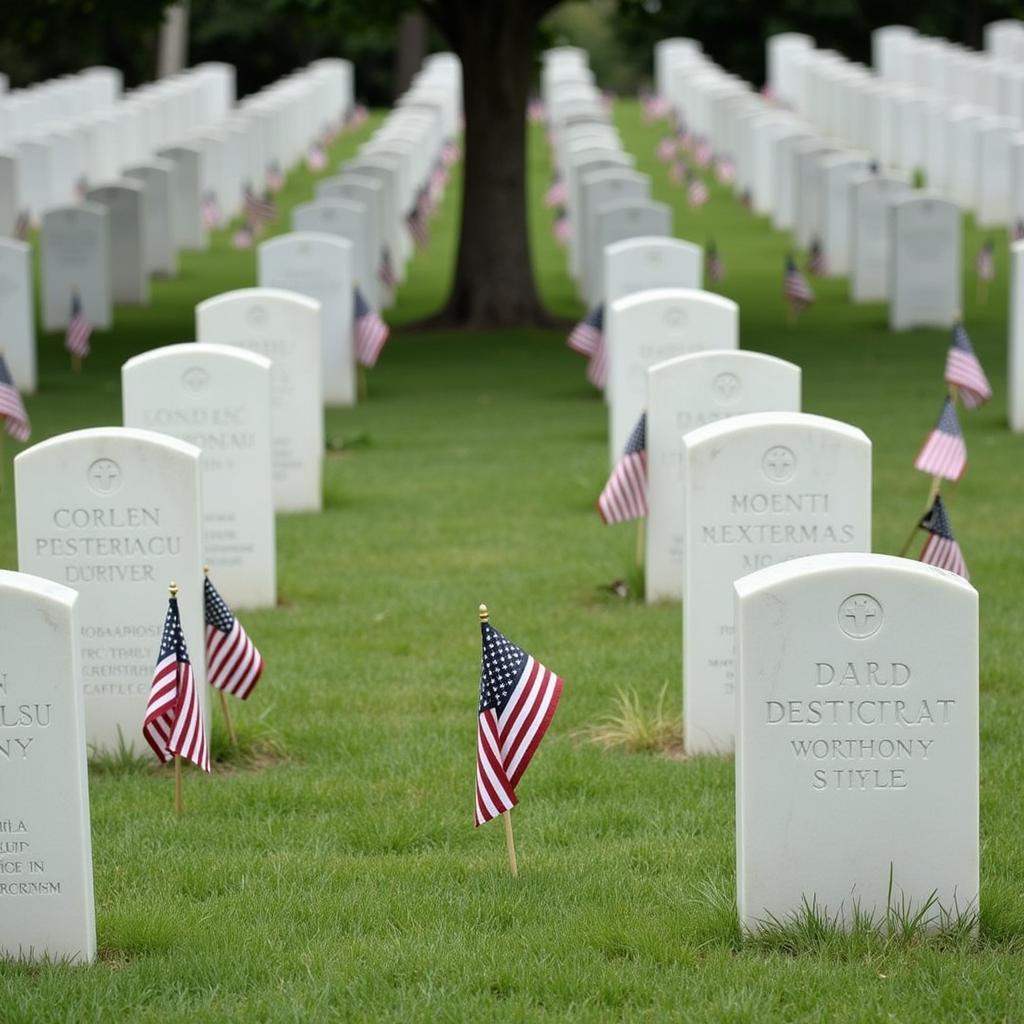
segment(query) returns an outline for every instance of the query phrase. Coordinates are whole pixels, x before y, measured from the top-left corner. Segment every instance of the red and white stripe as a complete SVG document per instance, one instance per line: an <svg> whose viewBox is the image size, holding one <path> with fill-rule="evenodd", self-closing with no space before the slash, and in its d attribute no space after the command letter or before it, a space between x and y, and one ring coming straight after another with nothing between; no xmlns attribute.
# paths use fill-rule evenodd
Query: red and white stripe
<svg viewBox="0 0 1024 1024"><path fill-rule="evenodd" d="M603 335L601 331L583 319L573 329L567 337L567 344L570 349L588 358L592 357L594 353L600 345Z"/></svg>
<svg viewBox="0 0 1024 1024"><path fill-rule="evenodd" d="M379 315L372 311L357 319L355 326L355 339L356 359L359 364L368 368L374 367L379 356L389 337L390 329Z"/></svg>
<svg viewBox="0 0 1024 1024"><path fill-rule="evenodd" d="M940 536L936 534L931 534L926 541L919 558L920 561L958 574L966 579L970 579L968 570L959 545L956 540Z"/></svg>
<svg viewBox="0 0 1024 1024"><path fill-rule="evenodd" d="M958 481L962 476L967 466L967 453L965 441L962 436L949 434L937 429L931 432L915 460L914 465L916 469L934 476L939 476L952 481Z"/></svg>
<svg viewBox="0 0 1024 1024"><path fill-rule="evenodd" d="M548 208L552 208L564 205L568 199L568 190L566 182L562 178L552 183L547 190L544 196L544 205Z"/></svg>
<svg viewBox="0 0 1024 1024"><path fill-rule="evenodd" d="M619 459L598 499L597 507L603 521L607 524L622 522L645 517L647 513L647 491L646 451L626 453Z"/></svg>
<svg viewBox="0 0 1024 1024"><path fill-rule="evenodd" d="M90 341L92 330L92 326L83 314L78 311L72 318L67 327L65 338L65 348L71 354L83 358L91 354Z"/></svg>
<svg viewBox="0 0 1024 1024"><path fill-rule="evenodd" d="M974 354L952 346L948 352L944 380L960 389L960 398L967 410L978 408L992 397L991 386L977 358Z"/></svg>
<svg viewBox="0 0 1024 1024"><path fill-rule="evenodd" d="M492 708L479 715L477 781L475 824L479 826L515 806L517 798L514 790L533 757L551 722L562 692L563 680L529 655L523 671L500 716Z"/></svg>
<svg viewBox="0 0 1024 1024"><path fill-rule="evenodd" d="M698 178L694 178L688 187L687 194L689 205L694 208L698 208L704 205L709 199L709 190L702 180Z"/></svg>
<svg viewBox="0 0 1024 1024"><path fill-rule="evenodd" d="M258 681L263 671L264 665L262 657L236 618L229 632L224 632L208 624L205 630L208 683L214 687L243 700L247 698Z"/></svg>
<svg viewBox="0 0 1024 1024"><path fill-rule="evenodd" d="M602 335L589 361L586 373L588 381L596 388L603 391L607 381L607 349Z"/></svg>
<svg viewBox="0 0 1024 1024"><path fill-rule="evenodd" d="M143 729L144 737L160 760L167 763L176 755L186 758L206 772L210 772L210 760L205 728L191 665L188 661L179 662L176 653L171 653L158 664L154 673Z"/></svg>

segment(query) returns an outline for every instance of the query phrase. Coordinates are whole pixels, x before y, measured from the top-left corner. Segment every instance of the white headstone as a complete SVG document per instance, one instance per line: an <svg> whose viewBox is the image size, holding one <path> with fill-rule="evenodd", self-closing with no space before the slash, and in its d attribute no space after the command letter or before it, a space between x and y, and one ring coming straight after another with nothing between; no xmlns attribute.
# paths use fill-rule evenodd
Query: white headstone
<svg viewBox="0 0 1024 1024"><path fill-rule="evenodd" d="M607 245L630 238L645 236L672 236L672 211L668 205L644 200L625 200L607 204L598 210L594 222L595 252L603 253ZM593 279L586 282L586 295L599 296L604 295L604 260L598 259L589 265Z"/></svg>
<svg viewBox="0 0 1024 1024"><path fill-rule="evenodd" d="M825 257L825 273L831 277L846 276L850 271L851 235L851 200L850 195L852 183L871 169L871 162L862 154L842 153L826 157L821 163L822 186L821 240Z"/></svg>
<svg viewBox="0 0 1024 1024"><path fill-rule="evenodd" d="M70 321L73 297L77 293L80 299L83 313L95 328L108 329L112 322L112 300L109 247L109 214L104 206L87 203L80 206L62 207L48 211L43 218L40 240L40 258L43 326L46 331L65 328Z"/></svg>
<svg viewBox="0 0 1024 1024"><path fill-rule="evenodd" d="M1010 305L1008 331L1008 408L1010 428L1013 432L1024 433L1024 241L1019 241L1011 244L1010 289Z"/></svg>
<svg viewBox="0 0 1024 1024"><path fill-rule="evenodd" d="M912 191L908 184L895 178L867 175L853 182L850 189L850 297L855 303L878 302L887 299L889 282L889 206L895 200L909 195Z"/></svg>
<svg viewBox="0 0 1024 1024"><path fill-rule="evenodd" d="M320 303L323 402L332 406L350 406L356 404L357 392L353 332L354 245L348 238L306 230L278 236L260 244L258 251L258 282L261 287L282 289L309 297Z"/></svg>
<svg viewBox="0 0 1024 1024"><path fill-rule="evenodd" d="M74 590L30 575L0 570L0 790L4 795L3 816L0 820L0 893L5 911L0 917L0 958L66 960L77 963L91 962L96 956L96 943L85 727L80 677L78 595Z"/></svg>
<svg viewBox="0 0 1024 1024"><path fill-rule="evenodd" d="M802 413L767 412L736 417L696 429L683 436L683 530L685 539L683 600L684 732L687 752L731 754L735 737L733 581L759 568L805 555L833 551L867 551L871 543L871 443L859 429L837 421Z"/></svg>
<svg viewBox="0 0 1024 1024"><path fill-rule="evenodd" d="M87 201L105 207L108 212L109 240L109 269L114 303L147 304L149 300L149 283L146 260L145 220L143 214L144 192L143 186L135 182L122 181L117 184L91 189L87 194Z"/></svg>
<svg viewBox="0 0 1024 1024"><path fill-rule="evenodd" d="M174 165L165 160L155 160L150 163L126 169L124 177L140 182L143 186L144 241L146 253L146 268L148 273L166 277L176 276L178 267L176 239L173 225L174 205Z"/></svg>
<svg viewBox="0 0 1024 1024"><path fill-rule="evenodd" d="M912 196L894 201L889 207L890 264L889 269L889 325L892 330L903 330L920 326L950 327L960 314L962 306L961 255L961 215L957 204L931 196Z"/></svg>
<svg viewBox="0 0 1024 1024"><path fill-rule="evenodd" d="M219 345L184 343L153 350L129 359L121 369L124 425L170 435L201 449L204 557L218 590L232 608L273 607L276 603L276 559L271 448L271 360L254 353Z"/></svg>
<svg viewBox="0 0 1024 1024"><path fill-rule="evenodd" d="M196 146L178 146L158 151L157 156L175 166L175 172L172 178L173 193L171 199L173 240L176 249L203 250L208 244L207 232L203 222L201 206L202 193L200 161L202 152Z"/></svg>
<svg viewBox="0 0 1024 1024"><path fill-rule="evenodd" d="M605 269L605 286L603 300L607 305L629 294L654 288L669 287L699 289L703 287L703 250L700 246L679 239L663 237L637 237L609 244L604 251Z"/></svg>
<svg viewBox="0 0 1024 1024"><path fill-rule="evenodd" d="M196 309L196 333L198 342L235 346L264 355L272 360L271 383L274 489L275 510L283 512L319 511L322 506L322 466L324 447L324 429L322 396L320 303L296 293L270 288L251 288L224 293L199 304Z"/></svg>
<svg viewBox="0 0 1024 1024"><path fill-rule="evenodd" d="M34 393L37 381L36 348L32 278L31 246L24 242L0 238L0 348L17 388L25 393Z"/></svg>
<svg viewBox="0 0 1024 1024"><path fill-rule="evenodd" d="M935 901L927 927L938 927L940 913L976 913L979 887L978 593L960 576L912 560L883 555L842 553L805 558L746 576L735 583L738 673L736 776L738 910L743 929L754 932L766 919L793 920L808 905L849 928L856 908L883 925L888 906L906 907L912 915Z"/></svg>
<svg viewBox="0 0 1024 1024"><path fill-rule="evenodd" d="M372 211L363 203L350 199L321 199L297 206L292 211L292 227L295 232L311 232L339 236L352 242L351 264L355 282L368 302L376 308L378 262L374 254L379 252L379 241L371 218Z"/></svg>
<svg viewBox="0 0 1024 1024"><path fill-rule="evenodd" d="M796 365L769 355L746 351L707 351L679 357L652 366L649 371L646 433L648 514L646 532L645 587L647 601L682 599L684 544L682 507L685 499L682 471L683 435L693 429L737 415L768 411L799 412L801 407L801 369Z"/></svg>
<svg viewBox="0 0 1024 1024"><path fill-rule="evenodd" d="M714 294L694 289L660 288L635 293L614 301L606 312L604 331L608 358L609 443L611 465L616 462L644 410L647 397L647 372L651 366L674 357L711 349L734 349L738 347L739 309L735 302Z"/></svg>
<svg viewBox="0 0 1024 1024"><path fill-rule="evenodd" d="M164 435L125 428L95 428L59 435L29 448L15 459L16 507L19 569L79 590L81 668L88 743L104 750L117 749L122 740L127 746L144 749L141 728L166 613L169 582L178 582L182 625L193 655L192 664L205 714L208 706L202 652L204 639L199 449Z"/></svg>

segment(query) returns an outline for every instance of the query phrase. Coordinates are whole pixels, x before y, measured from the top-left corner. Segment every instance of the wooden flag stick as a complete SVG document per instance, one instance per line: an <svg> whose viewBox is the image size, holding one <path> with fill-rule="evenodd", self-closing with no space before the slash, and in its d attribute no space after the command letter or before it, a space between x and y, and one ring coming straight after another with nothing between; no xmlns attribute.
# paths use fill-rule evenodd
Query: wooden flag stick
<svg viewBox="0 0 1024 1024"><path fill-rule="evenodd" d="M512 877L517 879L518 873L517 858L510 809L502 814L505 826L506 843Z"/></svg>
<svg viewBox="0 0 1024 1024"><path fill-rule="evenodd" d="M636 561L637 567L642 569L645 564L645 517L640 517L637 521L636 548Z"/></svg>
<svg viewBox="0 0 1024 1024"><path fill-rule="evenodd" d="M920 527L917 521L899 552L899 557L905 557Z"/></svg>
<svg viewBox="0 0 1024 1024"><path fill-rule="evenodd" d="M359 400L366 400L368 393L368 377L366 367L361 364L357 364L357 396Z"/></svg>
<svg viewBox="0 0 1024 1024"><path fill-rule="evenodd" d="M71 358L71 369L74 374L81 374L82 364L81 356L72 353Z"/></svg>
<svg viewBox="0 0 1024 1024"><path fill-rule="evenodd" d="M518 866L510 811L504 811L502 815L505 827L506 844L511 874L514 878L518 878ZM489 612L486 604L479 604L479 621L486 624L489 620Z"/></svg>
<svg viewBox="0 0 1024 1024"><path fill-rule="evenodd" d="M220 704L227 728L232 746L237 750L239 746L238 739L226 696L223 690L218 689Z"/></svg>
<svg viewBox="0 0 1024 1024"><path fill-rule="evenodd" d="M6 465L5 440L5 436L6 432L4 422L0 419L0 494L5 489L7 470Z"/></svg>
<svg viewBox="0 0 1024 1024"><path fill-rule="evenodd" d="M175 811L178 816L182 815L184 809L183 805L182 774L181 759L179 755L174 755L175 781Z"/></svg>

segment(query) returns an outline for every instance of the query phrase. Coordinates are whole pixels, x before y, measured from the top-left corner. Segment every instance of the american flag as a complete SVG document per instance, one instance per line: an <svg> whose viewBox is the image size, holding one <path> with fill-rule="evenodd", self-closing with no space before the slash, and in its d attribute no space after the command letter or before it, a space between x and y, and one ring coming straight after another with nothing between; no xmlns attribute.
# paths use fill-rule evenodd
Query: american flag
<svg viewBox="0 0 1024 1024"><path fill-rule="evenodd" d="M685 162L681 159L675 159L670 163L669 170L669 175L670 181L674 184L681 184L687 176L687 171Z"/></svg>
<svg viewBox="0 0 1024 1024"><path fill-rule="evenodd" d="M976 274L979 281L987 282L993 280L995 274L994 255L994 243L990 240L986 240L983 244L976 258Z"/></svg>
<svg viewBox="0 0 1024 1024"><path fill-rule="evenodd" d="M705 272L708 280L715 284L725 279L725 267L720 255L714 242L713 241L708 244L705 255Z"/></svg>
<svg viewBox="0 0 1024 1024"><path fill-rule="evenodd" d="M766 82L761 88L760 93L763 98L769 102L774 102L775 98L775 93L773 88Z"/></svg>
<svg viewBox="0 0 1024 1024"><path fill-rule="evenodd" d="M421 193L412 211L407 215L406 222L416 247L426 246L429 242L429 234L424 199Z"/></svg>
<svg viewBox="0 0 1024 1024"><path fill-rule="evenodd" d="M678 150L682 154L690 151L693 145L693 135L686 127L680 127L676 134Z"/></svg>
<svg viewBox="0 0 1024 1024"><path fill-rule="evenodd" d="M570 224L567 212L563 207L557 213L552 226L553 237L558 244L564 247L568 244L570 233Z"/></svg>
<svg viewBox="0 0 1024 1024"><path fill-rule="evenodd" d="M826 269L826 265L823 247L819 239L815 237L812 241L808 254L807 267L808 273L815 276L820 276L824 274Z"/></svg>
<svg viewBox="0 0 1024 1024"><path fill-rule="evenodd" d="M388 288L394 288L398 283L391 257L390 250L388 247L384 247L382 253L379 271L379 277L382 283Z"/></svg>
<svg viewBox="0 0 1024 1024"><path fill-rule="evenodd" d="M390 334L390 328L372 308L357 287L354 292L354 321L356 361L369 369L374 366Z"/></svg>
<svg viewBox="0 0 1024 1024"><path fill-rule="evenodd" d="M945 369L945 379L947 383L958 388L960 397L966 409L975 409L983 404L993 396L991 386L962 324L958 322L954 327Z"/></svg>
<svg viewBox="0 0 1024 1024"><path fill-rule="evenodd" d="M701 178L695 174L691 173L688 177L687 197L689 205L694 208L699 208L705 204L709 198L709 190Z"/></svg>
<svg viewBox="0 0 1024 1024"><path fill-rule="evenodd" d="M730 185L735 181L736 169L734 161L728 157L723 157L716 160L715 171L716 177L719 183L723 185Z"/></svg>
<svg viewBox="0 0 1024 1024"><path fill-rule="evenodd" d="M576 325L567 337L567 344L570 349L588 358L592 357L602 340L603 330L604 308L602 303L595 307L580 321Z"/></svg>
<svg viewBox="0 0 1024 1024"><path fill-rule="evenodd" d="M444 143L441 150L441 159L446 167L450 167L457 163L461 155L461 150L459 145L456 141L449 140Z"/></svg>
<svg viewBox="0 0 1024 1024"><path fill-rule="evenodd" d="M264 666L262 656L207 576L204 581L205 645L208 683L214 687L243 700L247 699L261 677Z"/></svg>
<svg viewBox="0 0 1024 1024"><path fill-rule="evenodd" d="M527 117L530 124L540 124L544 122L545 118L545 110L543 102L537 98L531 98L528 103L527 112Z"/></svg>
<svg viewBox="0 0 1024 1024"><path fill-rule="evenodd" d="M603 390L607 382L607 351L603 333L589 360L586 372L587 379L596 389Z"/></svg>
<svg viewBox="0 0 1024 1024"><path fill-rule="evenodd" d="M0 416L3 420L7 433L15 440L23 443L31 437L31 425L20 393L14 383L2 353L0 353Z"/></svg>
<svg viewBox="0 0 1024 1024"><path fill-rule="evenodd" d="M694 152L694 160L698 167L702 168L706 168L711 165L713 158L713 151L709 142L705 139L702 139L697 142Z"/></svg>
<svg viewBox="0 0 1024 1024"><path fill-rule="evenodd" d="M1016 242L1024 240L1024 220L1018 218L1012 230L1012 241Z"/></svg>
<svg viewBox="0 0 1024 1024"><path fill-rule="evenodd" d="M597 507L602 520L607 524L622 522L645 517L647 513L647 498L646 413L644 413L631 433L622 455L616 463L598 499Z"/></svg>
<svg viewBox="0 0 1024 1024"><path fill-rule="evenodd" d="M752 195L750 189L744 189L740 196L740 200L741 206L749 211L752 207Z"/></svg>
<svg viewBox="0 0 1024 1024"><path fill-rule="evenodd" d="M560 207L566 203L568 196L568 190L567 185L563 178L556 173L553 177L552 181L544 196L544 203L545 207L550 208Z"/></svg>
<svg viewBox="0 0 1024 1024"><path fill-rule="evenodd" d="M175 755L186 758L205 771L210 772L210 757L200 703L181 625L178 601L171 596L143 725L143 735L159 759L164 762L171 761Z"/></svg>
<svg viewBox="0 0 1024 1024"><path fill-rule="evenodd" d="M652 94L647 94L642 99L642 103L644 119L649 123L658 120L666 119L669 115L672 107L666 98Z"/></svg>
<svg viewBox="0 0 1024 1024"><path fill-rule="evenodd" d="M930 534L919 556L920 561L957 573L966 579L970 579L968 570L959 545L954 536L945 507L940 496L936 495L933 505L920 521L919 526Z"/></svg>
<svg viewBox="0 0 1024 1024"><path fill-rule="evenodd" d="M432 213L436 210L444 194L448 180L447 172L440 164L435 167L430 176L428 188L429 202L429 208Z"/></svg>
<svg viewBox="0 0 1024 1024"><path fill-rule="evenodd" d="M318 139L311 145L307 154L307 166L310 171L317 172L322 171L327 165L327 155L323 145Z"/></svg>
<svg viewBox="0 0 1024 1024"><path fill-rule="evenodd" d="M515 789L533 757L551 722L563 690L563 681L485 621L481 623L482 648L474 824L479 826L509 810L518 803Z"/></svg>
<svg viewBox="0 0 1024 1024"><path fill-rule="evenodd" d="M222 216L216 196L213 192L208 191L204 193L201 202L201 215L204 226L208 230L213 230L219 227L222 223Z"/></svg>
<svg viewBox="0 0 1024 1024"><path fill-rule="evenodd" d="M266 187L269 192L274 193L280 192L284 185L284 176L282 172L278 161L274 160L268 165L266 176Z"/></svg>
<svg viewBox="0 0 1024 1024"><path fill-rule="evenodd" d="M18 213L15 223L14 230L15 238L22 241L27 240L31 227L31 219L28 211L23 210Z"/></svg>
<svg viewBox="0 0 1024 1024"><path fill-rule="evenodd" d="M65 348L71 355L81 358L87 357L90 353L90 339L93 328L83 311L80 295L77 291L72 294L70 312L70 317L65 336Z"/></svg>
<svg viewBox="0 0 1024 1024"><path fill-rule="evenodd" d="M255 234L259 232L263 225L276 219L277 212L275 204L269 195L258 195L250 185L246 185L244 200L244 211Z"/></svg>
<svg viewBox="0 0 1024 1024"><path fill-rule="evenodd" d="M784 296L795 311L800 311L812 305L815 298L814 293L806 279L799 271L791 256L787 256L785 265L784 282Z"/></svg>
<svg viewBox="0 0 1024 1024"><path fill-rule="evenodd" d="M670 135L662 138L658 144L657 149L657 157L662 163L667 163L673 159L677 152L677 139Z"/></svg>
<svg viewBox="0 0 1024 1024"><path fill-rule="evenodd" d="M255 233L253 227L249 222L245 222L236 230L232 237L232 244L235 249L247 249L252 247Z"/></svg>
<svg viewBox="0 0 1024 1024"><path fill-rule="evenodd" d="M914 462L915 468L931 475L955 481L961 478L967 466L967 451L952 398L946 397L936 426L929 435Z"/></svg>

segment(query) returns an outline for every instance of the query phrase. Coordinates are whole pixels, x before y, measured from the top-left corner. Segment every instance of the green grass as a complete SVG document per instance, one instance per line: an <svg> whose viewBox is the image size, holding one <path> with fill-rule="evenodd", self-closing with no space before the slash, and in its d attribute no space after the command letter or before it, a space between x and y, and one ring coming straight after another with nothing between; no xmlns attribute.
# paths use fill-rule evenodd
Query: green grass
<svg viewBox="0 0 1024 1024"><path fill-rule="evenodd" d="M1007 432L1005 405L1006 241L997 236L998 280L984 309L967 288L966 323L996 389L996 401L964 419L972 466L949 498L951 516L982 597L982 890L979 938L837 937L823 922L798 922L763 941L740 943L734 910L733 764L606 749L577 735L618 712L616 694L632 692L647 715L667 685L667 714L680 716L680 611L674 604L650 607L612 595L606 585L631 573L634 530L602 527L592 507L606 472L606 411L558 332L427 334L398 330L371 377L368 403L328 414L328 436L344 441L327 455L325 511L279 520L281 608L245 618L269 663L264 682L237 715L244 736L274 744L263 769L186 776L187 818L174 820L170 774L111 764L95 767L91 788L100 962L94 968L0 967L0 1022L434 1020L993 1021L1024 1020L1024 828L1019 811L1024 757L1020 591L1024 570L1020 503L1024 441ZM802 364L805 409L859 424L875 441L875 547L894 552L922 507L929 482L910 463L939 409L946 332L887 333L883 307L851 307L842 281L816 283L820 299L795 328L787 328L779 288L786 241L716 186L709 207L691 214L652 155L662 128L644 125L634 104L619 105L623 140L677 211L676 232L701 243L714 234L730 273L722 289L741 304L742 345ZM516 819L521 878L508 878L501 825L471 828L479 642L476 609L485 600L496 625L565 676L566 694L544 746L522 784ZM185 256L179 280L156 284L150 308L118 311L116 330L99 338L81 379L71 378L58 336L43 336L42 391L29 403L37 440L70 428L120 422L118 366L132 353L191 337L194 302L255 280L255 254L232 252L222 235L209 253ZM450 272L457 219L454 187L391 318L404 324L437 307ZM562 315L580 312L539 200L550 173L540 130L531 130L531 228L546 301ZM10 490L0 502L0 565L16 565ZM306 199L312 180L304 170L290 180L284 203ZM967 277L981 235L966 231ZM352 151L365 131L334 146L333 159Z"/></svg>

